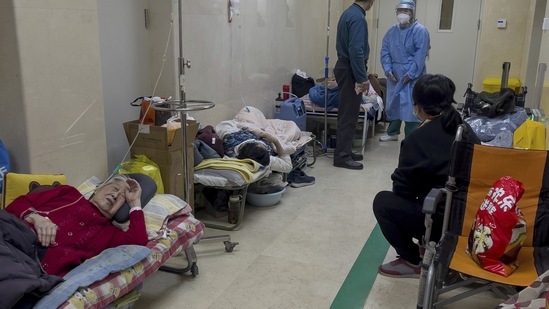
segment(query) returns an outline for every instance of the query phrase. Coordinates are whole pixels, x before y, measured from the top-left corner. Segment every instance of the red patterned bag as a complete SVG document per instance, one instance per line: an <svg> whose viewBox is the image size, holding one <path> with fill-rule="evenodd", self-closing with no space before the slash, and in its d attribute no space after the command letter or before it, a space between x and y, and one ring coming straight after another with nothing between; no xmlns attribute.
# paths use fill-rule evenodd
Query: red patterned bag
<svg viewBox="0 0 549 309"><path fill-rule="evenodd" d="M520 210L516 205L522 196L524 191L522 183L509 176L505 176L496 181L486 196L478 211L472 225L468 240L467 250L472 259L485 270L507 277L519 266L516 260L520 249L526 236L526 223Z"/></svg>

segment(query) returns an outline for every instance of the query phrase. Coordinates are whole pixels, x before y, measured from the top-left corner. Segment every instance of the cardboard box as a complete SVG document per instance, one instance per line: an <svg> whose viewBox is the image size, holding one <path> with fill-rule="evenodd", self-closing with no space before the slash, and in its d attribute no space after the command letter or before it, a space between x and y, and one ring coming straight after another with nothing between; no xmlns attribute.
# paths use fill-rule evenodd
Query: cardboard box
<svg viewBox="0 0 549 309"><path fill-rule="evenodd" d="M183 169L183 152L181 136L181 128L177 129L174 136L172 144L168 144L168 128L145 125L139 125L138 121L124 122L124 128L129 145L136 139L130 151L131 156L141 154L146 156L158 165L160 170L165 193L173 194L183 199L185 194L185 189ZM184 152L187 157L187 170L189 182L189 196L186 201L194 208L194 157L193 144L198 128L198 123L194 121L187 121L187 146Z"/></svg>
<svg viewBox="0 0 549 309"><path fill-rule="evenodd" d="M138 120L123 123L126 136L130 145L137 134L137 137L133 145L134 147L155 149L160 150L178 150L182 148L182 140L181 129L175 130L175 134L170 145L169 140L170 140L168 128L162 127L146 125L140 125ZM186 135L187 146L192 144L194 142L198 129L199 123L193 120L187 120Z"/></svg>

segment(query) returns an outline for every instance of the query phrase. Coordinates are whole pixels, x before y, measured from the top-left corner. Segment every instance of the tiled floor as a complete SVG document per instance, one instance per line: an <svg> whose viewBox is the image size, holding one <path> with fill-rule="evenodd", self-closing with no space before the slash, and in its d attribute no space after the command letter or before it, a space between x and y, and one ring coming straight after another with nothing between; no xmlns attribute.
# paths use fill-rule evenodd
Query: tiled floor
<svg viewBox="0 0 549 309"><path fill-rule="evenodd" d="M306 170L307 174L316 177L315 185L299 188L287 188L282 200L277 206L262 208L246 206L244 220L238 230L229 232L206 228L206 236L229 234L233 240L241 243L230 253L225 252L222 242L201 242L195 246L198 257L199 275L193 279L189 274L180 275L159 271L145 282L141 298L136 305L136 309L155 308L230 309L251 308L329 308L376 224L372 211L372 200L378 191L391 188L390 175L397 165L399 142L379 143L376 137L368 141L364 160L365 170L355 171L332 167L332 160L324 155L319 157L314 165ZM362 293L354 296L362 299L361 305L355 308L416 308L418 279L397 279L377 276L370 293ZM463 308L469 306L476 308L492 308L500 302L488 292L471 300L453 305L449 308ZM386 260L393 259L396 253L390 248Z"/></svg>

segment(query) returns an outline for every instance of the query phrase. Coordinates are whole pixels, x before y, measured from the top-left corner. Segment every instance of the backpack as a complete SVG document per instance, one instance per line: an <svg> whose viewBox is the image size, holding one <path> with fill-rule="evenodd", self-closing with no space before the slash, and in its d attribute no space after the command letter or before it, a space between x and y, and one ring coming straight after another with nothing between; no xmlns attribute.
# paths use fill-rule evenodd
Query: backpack
<svg viewBox="0 0 549 309"><path fill-rule="evenodd" d="M470 83L465 95L466 98L464 108L472 114L484 116L491 118L500 116L514 112L516 104L517 96L512 88L507 88L503 89L498 92L487 92L485 91L477 93L472 90L472 85Z"/></svg>
<svg viewBox="0 0 549 309"><path fill-rule="evenodd" d="M515 106L515 91L509 88L505 88L498 92L481 92L475 100L475 104L479 106L485 116L492 118L514 112Z"/></svg>
<svg viewBox="0 0 549 309"><path fill-rule="evenodd" d="M292 77L291 82L292 88L292 94L293 94L299 98L300 98L309 93L309 91L314 85L315 87L315 82L313 78L309 77L308 78L304 78L298 75L299 74L294 74Z"/></svg>

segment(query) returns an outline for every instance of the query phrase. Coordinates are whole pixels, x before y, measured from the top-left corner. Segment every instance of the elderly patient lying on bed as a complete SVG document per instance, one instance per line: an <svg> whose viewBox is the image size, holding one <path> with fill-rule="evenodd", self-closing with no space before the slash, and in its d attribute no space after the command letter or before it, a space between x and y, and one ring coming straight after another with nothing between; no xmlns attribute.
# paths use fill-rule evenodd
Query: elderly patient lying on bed
<svg viewBox="0 0 549 309"><path fill-rule="evenodd" d="M116 175L96 189L91 199L87 200L75 187L62 185L44 190L32 191L28 194L20 196L7 206L6 211L0 211L0 231L3 237L0 245L2 266L0 276L2 305L10 304L10 296L19 307L21 301L30 302L28 298L19 300L21 291L34 292L35 296L40 296L45 294L58 283L65 274L88 259L97 255L105 249L127 244L146 245L148 240L144 217L141 208L141 187L138 182L123 175ZM126 201L130 208L130 218L129 227L126 232L110 223L113 217Z"/></svg>
<svg viewBox="0 0 549 309"><path fill-rule="evenodd" d="M302 132L293 121L289 121L277 119L266 119L262 112L258 109L251 106L247 106L239 111L233 120L222 121L216 126L215 130L222 140L226 156L240 158L249 158L267 163L261 165L269 165L272 171L284 173L289 173L292 169L291 154L311 140L310 132ZM261 154L265 152L269 154L268 162L266 157Z"/></svg>
<svg viewBox="0 0 549 309"><path fill-rule="evenodd" d="M86 260L99 254L105 249L127 244L146 245L148 240L143 212L141 210L141 196L142 190L138 182L123 175L116 175L98 187L92 197L88 200L74 187L64 185L20 196L7 206L6 212L0 210L0 231L4 236L1 246L10 249L13 259L2 255L2 267L0 271L0 282L6 278L24 278L31 284L29 277L36 276L40 279L46 278L54 285L60 281L53 276L62 276ZM126 201L130 208L129 228L125 231L112 224L112 218ZM17 267L21 258L30 265L29 269L40 270L40 266L50 276L40 273L29 273L26 278ZM8 234L17 230L26 237ZM31 265L37 258L41 265Z"/></svg>
<svg viewBox="0 0 549 309"><path fill-rule="evenodd" d="M74 187L63 185L48 190L22 196L16 199L7 207L6 211L13 214L26 221L27 225L36 232L39 244L38 257L41 261L44 271L49 274L62 276L85 260L97 255L107 248L127 244L146 245L148 240L143 214L140 203L141 189L138 182L123 175L116 175L98 188L90 200L85 199L83 195ZM112 218L126 200L131 209L129 229L125 232L111 223Z"/></svg>

